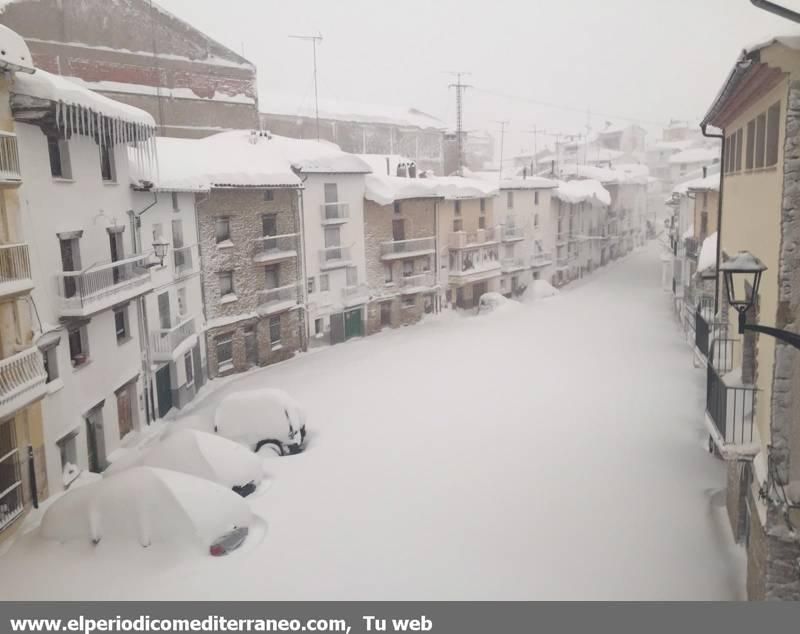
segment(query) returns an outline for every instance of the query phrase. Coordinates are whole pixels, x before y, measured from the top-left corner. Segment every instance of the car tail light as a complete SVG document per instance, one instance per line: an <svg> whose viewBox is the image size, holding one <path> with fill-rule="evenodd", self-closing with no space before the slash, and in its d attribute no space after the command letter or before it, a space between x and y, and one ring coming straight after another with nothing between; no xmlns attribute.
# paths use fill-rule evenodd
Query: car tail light
<svg viewBox="0 0 800 634"><path fill-rule="evenodd" d="M213 544L210 548L210 554L213 556L222 556L227 554L227 552L222 545L218 544Z"/></svg>

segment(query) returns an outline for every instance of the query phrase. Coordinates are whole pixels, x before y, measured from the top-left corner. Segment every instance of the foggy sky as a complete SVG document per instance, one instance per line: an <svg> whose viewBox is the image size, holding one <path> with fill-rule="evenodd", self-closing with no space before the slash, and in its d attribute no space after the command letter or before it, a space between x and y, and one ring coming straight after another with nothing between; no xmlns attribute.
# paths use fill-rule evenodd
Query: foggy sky
<svg viewBox="0 0 800 634"><path fill-rule="evenodd" d="M437 0L319 0L300 2L265 0L156 0L159 4L257 64L260 100L267 105L271 93L296 95L313 104L311 44L287 38L291 34L321 33L324 39L319 48L320 98L417 107L443 119L451 127L455 120L454 92L447 87L453 78L445 71L471 71L468 82L476 87L465 95L466 128L487 128L496 135L499 120L509 120L506 152L530 149L533 136L524 132L533 126L570 133L585 132L588 123L597 131L606 120L623 121L622 117L640 120L653 133L671 118L700 120L743 47L780 34L800 33L800 26L754 8L748 0L567 0L514 2L510 0L475 1ZM550 107L511 97L568 106L579 111ZM784 0L783 4L800 11L800 0Z"/></svg>

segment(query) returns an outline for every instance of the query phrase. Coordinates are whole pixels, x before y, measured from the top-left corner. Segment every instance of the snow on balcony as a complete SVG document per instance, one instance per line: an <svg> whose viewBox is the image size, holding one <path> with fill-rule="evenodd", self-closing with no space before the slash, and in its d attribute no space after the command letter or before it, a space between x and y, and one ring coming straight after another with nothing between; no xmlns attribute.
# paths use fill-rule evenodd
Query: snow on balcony
<svg viewBox="0 0 800 634"><path fill-rule="evenodd" d="M32 280L28 245L23 243L0 246L0 297L8 297L27 292L33 289L34 284Z"/></svg>
<svg viewBox="0 0 800 634"><path fill-rule="evenodd" d="M457 231L449 234L448 244L450 249L460 249L476 247L486 244L497 242L495 229L491 227L490 228L480 229L474 232Z"/></svg>
<svg viewBox="0 0 800 634"><path fill-rule="evenodd" d="M320 206L321 210L321 220L323 225L338 224L346 223L349 219L349 204L342 202L331 202L327 203L324 203Z"/></svg>
<svg viewBox="0 0 800 634"><path fill-rule="evenodd" d="M297 248L299 233L292 233L272 236L263 236L254 240L253 257L253 262L259 264L268 264L298 257L298 252Z"/></svg>
<svg viewBox="0 0 800 634"><path fill-rule="evenodd" d="M430 291L436 288L436 282L433 272L425 272L423 273L411 275L400 278L398 285L401 294L408 295Z"/></svg>
<svg viewBox="0 0 800 634"><path fill-rule="evenodd" d="M18 152L17 139L16 134L4 131L0 131L0 183L2 184L15 186L21 184L22 180L20 169Z"/></svg>
<svg viewBox="0 0 800 634"><path fill-rule="evenodd" d="M335 246L326 248L319 249L320 267L321 270L326 270L346 267L352 265L351 254L351 248L342 246Z"/></svg>
<svg viewBox="0 0 800 634"><path fill-rule="evenodd" d="M381 260L392 260L409 258L430 255L435 253L435 237L426 237L424 238L387 241L380 243Z"/></svg>
<svg viewBox="0 0 800 634"><path fill-rule="evenodd" d="M45 383L47 378L42 355L38 348L32 347L0 361L0 418L6 418L35 401L44 396L46 389Z"/></svg>
<svg viewBox="0 0 800 634"><path fill-rule="evenodd" d="M301 302L301 290L298 283L293 283L280 287L258 291L257 296L257 312L261 315L265 315L277 313L294 308Z"/></svg>
<svg viewBox="0 0 800 634"><path fill-rule="evenodd" d="M195 319L191 317L168 329L158 329L150 332L151 356L154 361L170 361L179 357L193 346L197 338Z"/></svg>

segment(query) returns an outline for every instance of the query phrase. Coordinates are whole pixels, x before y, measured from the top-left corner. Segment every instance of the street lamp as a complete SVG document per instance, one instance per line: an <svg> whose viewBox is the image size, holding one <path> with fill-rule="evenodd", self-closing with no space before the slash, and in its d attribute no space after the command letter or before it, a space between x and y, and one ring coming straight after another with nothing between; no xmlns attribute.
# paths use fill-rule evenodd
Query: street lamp
<svg viewBox="0 0 800 634"><path fill-rule="evenodd" d="M743 334L747 331L766 334L800 349L800 335L788 331L766 326L746 323L746 313L753 305L758 292L762 274L767 268L760 260L748 251L740 251L720 265L719 270L724 276L726 284L727 301L738 313L738 328L739 334Z"/></svg>
<svg viewBox="0 0 800 634"><path fill-rule="evenodd" d="M161 240L157 240L153 242L153 247L155 256L159 259L160 266L163 266L165 257L166 257L168 250L169 243L165 241Z"/></svg>

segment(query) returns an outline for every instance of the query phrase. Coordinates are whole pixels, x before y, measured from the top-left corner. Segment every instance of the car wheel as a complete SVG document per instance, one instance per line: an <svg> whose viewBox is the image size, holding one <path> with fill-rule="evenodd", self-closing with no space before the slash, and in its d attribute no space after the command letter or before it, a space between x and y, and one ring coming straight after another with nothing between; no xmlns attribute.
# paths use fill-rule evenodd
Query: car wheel
<svg viewBox="0 0 800 634"><path fill-rule="evenodd" d="M255 452L259 455L268 457L277 456L283 456L283 451L282 446L276 441L260 441L257 446Z"/></svg>

